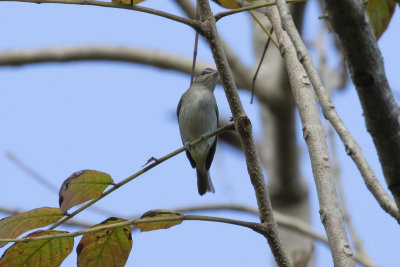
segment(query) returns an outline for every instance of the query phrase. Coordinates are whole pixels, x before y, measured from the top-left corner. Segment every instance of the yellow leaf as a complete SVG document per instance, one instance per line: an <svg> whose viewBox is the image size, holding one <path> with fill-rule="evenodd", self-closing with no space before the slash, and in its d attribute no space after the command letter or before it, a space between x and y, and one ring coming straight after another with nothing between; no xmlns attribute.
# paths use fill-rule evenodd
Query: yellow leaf
<svg viewBox="0 0 400 267"><path fill-rule="evenodd" d="M76 249L78 258L78 266L92 267L102 266L119 267L123 267L125 264L132 248L131 228L128 226L121 227L112 229L108 229L97 232L86 234L83 236ZM108 225L126 221L125 219L121 219L112 217L95 226Z"/></svg>
<svg viewBox="0 0 400 267"><path fill-rule="evenodd" d="M371 25L373 29L377 40L380 38L387 28L391 19L395 9L396 1L394 0L369 0L367 7L367 11L369 16Z"/></svg>
<svg viewBox="0 0 400 267"><path fill-rule="evenodd" d="M106 173L98 171L90 170L83 170L74 173L64 181L60 189L59 194L59 201L60 207L62 212L65 212L74 206L95 198L101 195L104 190L113 182L111 176Z"/></svg>
<svg viewBox="0 0 400 267"><path fill-rule="evenodd" d="M16 243L5 251L0 260L0 267L13 266L25 266L30 267L39 266L43 267L52 266L60 266L64 260L71 252L74 245L74 241L73 237L65 237L61 238L57 238L27 242L22 242ZM47 230L45 231L38 231L30 234L25 237L36 237L55 234L68 233L64 231L53 231Z"/></svg>
<svg viewBox="0 0 400 267"><path fill-rule="evenodd" d="M63 217L63 214L59 208L51 208L43 207L24 212L16 215L5 218L0 221L0 238L13 238L17 237L21 234L30 230L46 226L54 222ZM2 247L8 243L5 242L0 242L0 247Z"/></svg>
<svg viewBox="0 0 400 267"><path fill-rule="evenodd" d="M135 229L136 228L140 229L141 232L148 231L163 229L167 229L171 227L182 223L182 220L172 220L170 221L163 221L157 222L143 223L135 225ZM166 218L170 217L173 218L177 216L181 216L182 214L175 212L167 210L159 209L157 209L146 212L140 218L140 219L153 218Z"/></svg>
<svg viewBox="0 0 400 267"><path fill-rule="evenodd" d="M228 9L234 9L242 7L235 1L237 0L212 0L221 6ZM258 0L247 0L245 1L250 2L256 1Z"/></svg>

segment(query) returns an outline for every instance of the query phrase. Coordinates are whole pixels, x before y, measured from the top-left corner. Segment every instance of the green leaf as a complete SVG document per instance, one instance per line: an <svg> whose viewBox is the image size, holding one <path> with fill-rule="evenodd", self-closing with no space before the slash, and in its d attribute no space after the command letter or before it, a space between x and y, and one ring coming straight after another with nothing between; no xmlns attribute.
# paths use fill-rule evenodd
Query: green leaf
<svg viewBox="0 0 400 267"><path fill-rule="evenodd" d="M93 233L85 234L76 249L78 257L78 266L81 267L95 267L100 266L115 267L124 266L127 260L132 247L131 227L127 226L112 229L108 229ZM124 219L112 217L93 227L104 225L107 225L127 221Z"/></svg>
<svg viewBox="0 0 400 267"><path fill-rule="evenodd" d="M27 231L38 228L43 227L55 222L59 219L64 215L59 208L53 208L43 207L28 211L12 216L5 218L0 221L0 238L15 238ZM0 242L0 247L6 246L7 242Z"/></svg>
<svg viewBox="0 0 400 267"><path fill-rule="evenodd" d="M103 192L113 180L110 175L103 172L91 170L84 170L77 172L73 173L70 177L65 180L60 190L59 195L59 202L61 211L65 213L67 211L72 207L82 203L100 196Z"/></svg>
<svg viewBox="0 0 400 267"><path fill-rule="evenodd" d="M72 251L74 244L74 239L71 237L65 237L59 238L27 242L22 242L16 243L6 250L0 260L0 267L7 266L25 266L34 267L38 266L43 267L50 267L60 266L63 261ZM45 231L40 231L29 234L27 237L35 237L54 234L69 233L64 231L53 231L47 230Z"/></svg>
<svg viewBox="0 0 400 267"><path fill-rule="evenodd" d="M367 10L370 20L371 25L373 29L377 40L378 40L387 28L391 19L395 9L396 1L394 0L369 0L367 6Z"/></svg>
<svg viewBox="0 0 400 267"><path fill-rule="evenodd" d="M182 220L175 220L171 221L163 221L159 222L143 223L135 225L135 229L136 228L140 229L141 232L148 231L163 229L167 229L173 226L178 225L182 223ZM151 218L169 218L167 217L173 218L177 216L183 216L180 213L163 209L154 209L156 210L151 210L143 214L140 218L140 219Z"/></svg>

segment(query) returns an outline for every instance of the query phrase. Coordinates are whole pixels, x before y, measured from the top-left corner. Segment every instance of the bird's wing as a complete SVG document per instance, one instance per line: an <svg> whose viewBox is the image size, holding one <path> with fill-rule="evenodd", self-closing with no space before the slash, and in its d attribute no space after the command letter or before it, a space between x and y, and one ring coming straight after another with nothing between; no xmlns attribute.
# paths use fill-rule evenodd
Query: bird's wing
<svg viewBox="0 0 400 267"><path fill-rule="evenodd" d="M209 170L215 154L217 142L217 136L215 136L215 140L211 147L211 148L208 155L207 154L206 165L206 169ZM217 119L217 127L218 129L219 119L219 114L218 107L219 106L215 105L216 108L215 108Z"/></svg>
<svg viewBox="0 0 400 267"><path fill-rule="evenodd" d="M193 169L194 168L196 167L196 164L191 155L189 151L185 149L186 155L189 160L190 163ZM179 115L181 107L182 100L184 97L186 93L184 93L181 98L178 104L177 109L177 113L178 121L179 123ZM185 145L183 141L182 139L182 143Z"/></svg>
<svg viewBox="0 0 400 267"><path fill-rule="evenodd" d="M189 151L185 149L186 155L189 160L192 167L192 168L196 168L196 163L193 159Z"/></svg>
<svg viewBox="0 0 400 267"><path fill-rule="evenodd" d="M177 113L178 123L179 121L179 111L180 113L181 104L183 96L182 96L178 104L177 109Z"/></svg>
<svg viewBox="0 0 400 267"><path fill-rule="evenodd" d="M214 142L213 145L212 145L208 155L207 154L206 165L206 169L209 170L211 166L211 164L213 160L216 149L217 139L217 137L216 137Z"/></svg>

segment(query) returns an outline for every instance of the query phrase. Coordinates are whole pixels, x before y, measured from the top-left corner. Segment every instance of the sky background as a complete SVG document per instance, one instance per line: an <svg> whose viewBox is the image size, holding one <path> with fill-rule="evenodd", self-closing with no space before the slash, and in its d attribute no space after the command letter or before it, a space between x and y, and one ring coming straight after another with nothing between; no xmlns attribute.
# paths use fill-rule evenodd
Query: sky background
<svg viewBox="0 0 400 267"><path fill-rule="evenodd" d="M58 208L58 193L41 186L29 175L7 158L7 152L12 153L58 188L71 173L84 169L93 169L109 173L117 182L140 170L150 156L160 157L180 147L181 143L175 113L180 96L188 87L190 78L186 75L142 65L113 62L77 62L73 63L50 63L17 67L0 67L0 205L4 207L27 210L45 206ZM81 45L112 45L164 50L183 56L192 57L194 33L191 28L166 19L134 11L85 6L0 2L0 53L8 50ZM129 183L98 203L102 208L112 211L115 215L126 218L157 208L173 209L177 207L206 204L235 203L256 207L256 200L248 176L243 155L220 142L210 171L217 192L200 197L197 192L195 174L184 154L180 154ZM146 233L133 232L133 248L126 266L265 266L273 261L265 239L251 230L217 223L188 221L174 228ZM337 139L337 148L346 199L350 213L367 251L379 266L396 266L400 235L398 224L382 210L366 188L355 166ZM384 183L374 146L366 130L359 101L352 83L344 91L336 93L333 100L341 117L361 147L377 176ZM257 63L252 51L250 20L248 14L239 14L218 21L218 30L247 66ZM387 76L399 102L400 78L398 74L400 18L397 9L388 30L378 43L384 58ZM298 121L298 138L302 156L302 173L309 183L312 223L314 228L323 233L323 227L319 218L317 199L307 151ZM319 29L321 13L315 1L311 0L307 7L305 26L305 41L314 40ZM252 121L256 139L261 137L260 115L257 102L251 106L248 92L239 92L245 108ZM180 15L184 15L173 1L147 0L143 5ZM317 243L316 252L317 266L333 266L329 249L325 245ZM230 112L222 88L218 86L215 93L222 118L230 117ZM228 212L205 212L200 214L257 221L257 216ZM80 220L95 223L103 221L109 216L87 211L76 217ZM210 51L203 41L199 45L198 58L202 61L212 63ZM61 266L75 266L76 256L74 251ZM223 10L212 2L213 11L218 12ZM338 60L332 51L328 51L332 61Z"/></svg>

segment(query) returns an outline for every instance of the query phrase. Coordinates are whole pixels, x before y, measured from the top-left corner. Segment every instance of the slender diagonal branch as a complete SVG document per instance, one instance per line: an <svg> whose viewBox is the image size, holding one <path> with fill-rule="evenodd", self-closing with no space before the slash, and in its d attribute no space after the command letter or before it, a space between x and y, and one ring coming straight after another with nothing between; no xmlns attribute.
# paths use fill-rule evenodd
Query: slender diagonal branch
<svg viewBox="0 0 400 267"><path fill-rule="evenodd" d="M299 112L303 128L303 135L307 145L311 161L313 174L316 185L320 207L321 220L325 228L328 238L329 243L335 266L355 266L353 258L353 253L349 243L338 202L328 150L325 133L309 80L302 66L297 57L296 51L286 31L282 28L280 16L276 7L269 7L267 10L267 15L275 30L280 46L281 53L285 60L287 70L293 93Z"/></svg>
<svg viewBox="0 0 400 267"><path fill-rule="evenodd" d="M72 213L62 218L49 228L49 230L55 229L58 226L62 224L79 213L97 202L122 186L155 167L165 161L175 156L184 151L185 151L185 147L182 147L160 158L154 160L153 163L125 179L116 184L111 188L103 193L98 197L93 199L82 206L76 210ZM205 136L208 138L215 136L225 131L234 129L234 124L232 123L219 128ZM198 138L190 143L191 147L203 141L203 138Z"/></svg>
<svg viewBox="0 0 400 267"><path fill-rule="evenodd" d="M258 9L264 7L276 5L276 3L274 2L270 2L268 3L264 3L260 4L250 5L243 7L239 8L224 12L221 12L217 14L214 16L216 21L220 20L222 18L235 14L247 11L252 11L250 10ZM290 3L303 3L307 1L308 0L288 0L285 2ZM178 1L180 0L176 0Z"/></svg>
<svg viewBox="0 0 400 267"><path fill-rule="evenodd" d="M245 156L248 172L255 191L260 215L261 222L266 225L268 230L264 235L268 241L276 262L278 266L290 266L289 258L280 238L276 222L273 215L271 204L267 190L261 165L256 149L252 132L252 125L244 110L239 97L236 86L233 80L232 74L219 36L216 27L215 19L210 8L209 0L198 0L199 9L204 27L202 33L209 43L224 89L232 113L235 126L239 135Z"/></svg>
<svg viewBox="0 0 400 267"><path fill-rule="evenodd" d="M400 108L394 98L386 77L382 57L380 52L372 29L369 23L368 15L363 5L362 1L351 0L325 0L327 18L340 39L352 79L355 85L363 110L366 126L373 139L387 184L394 197L397 207L400 207L400 112Z"/></svg>
<svg viewBox="0 0 400 267"><path fill-rule="evenodd" d="M195 29L198 29L199 24L196 20L184 18L182 17L158 10L137 5L129 5L116 3L99 1L91 0L0 0L0 2L23 2L41 4L53 3L60 4L86 5L114 8L126 9L151 14L162 17L181 23L185 24Z"/></svg>
<svg viewBox="0 0 400 267"><path fill-rule="evenodd" d="M353 223L349 212L347 206L344 195L342 182L341 180L339 164L337 159L336 148L334 140L334 131L332 125L329 125L328 132L328 138L330 142L330 148L332 156L332 160L334 177L339 198L343 214L344 220L347 226L348 230L350 236L356 252L357 252L361 255L373 265L376 266L373 262L366 250L365 250L360 238Z"/></svg>
<svg viewBox="0 0 400 267"><path fill-rule="evenodd" d="M361 174L367 187L371 192L382 208L396 219L399 220L399 213L395 203L380 184L373 171L369 165L361 150L361 149L350 133L337 113L333 104L329 97L321 80L312 62L311 56L308 51L301 37L294 24L285 2L282 0L277 0L278 5L278 9L281 15L283 24L296 49L299 59L307 73L313 86L324 115L327 120L329 120L339 135L346 148L347 154L353 159Z"/></svg>
<svg viewBox="0 0 400 267"><path fill-rule="evenodd" d="M15 164L22 170L28 174L30 176L38 183L49 190L50 191L54 193L58 193L59 189L54 185L47 179L28 166L12 153L10 152L6 152L6 156ZM91 210L100 214L108 216L118 217L118 214L100 207L93 206L89 208L91 209Z"/></svg>

